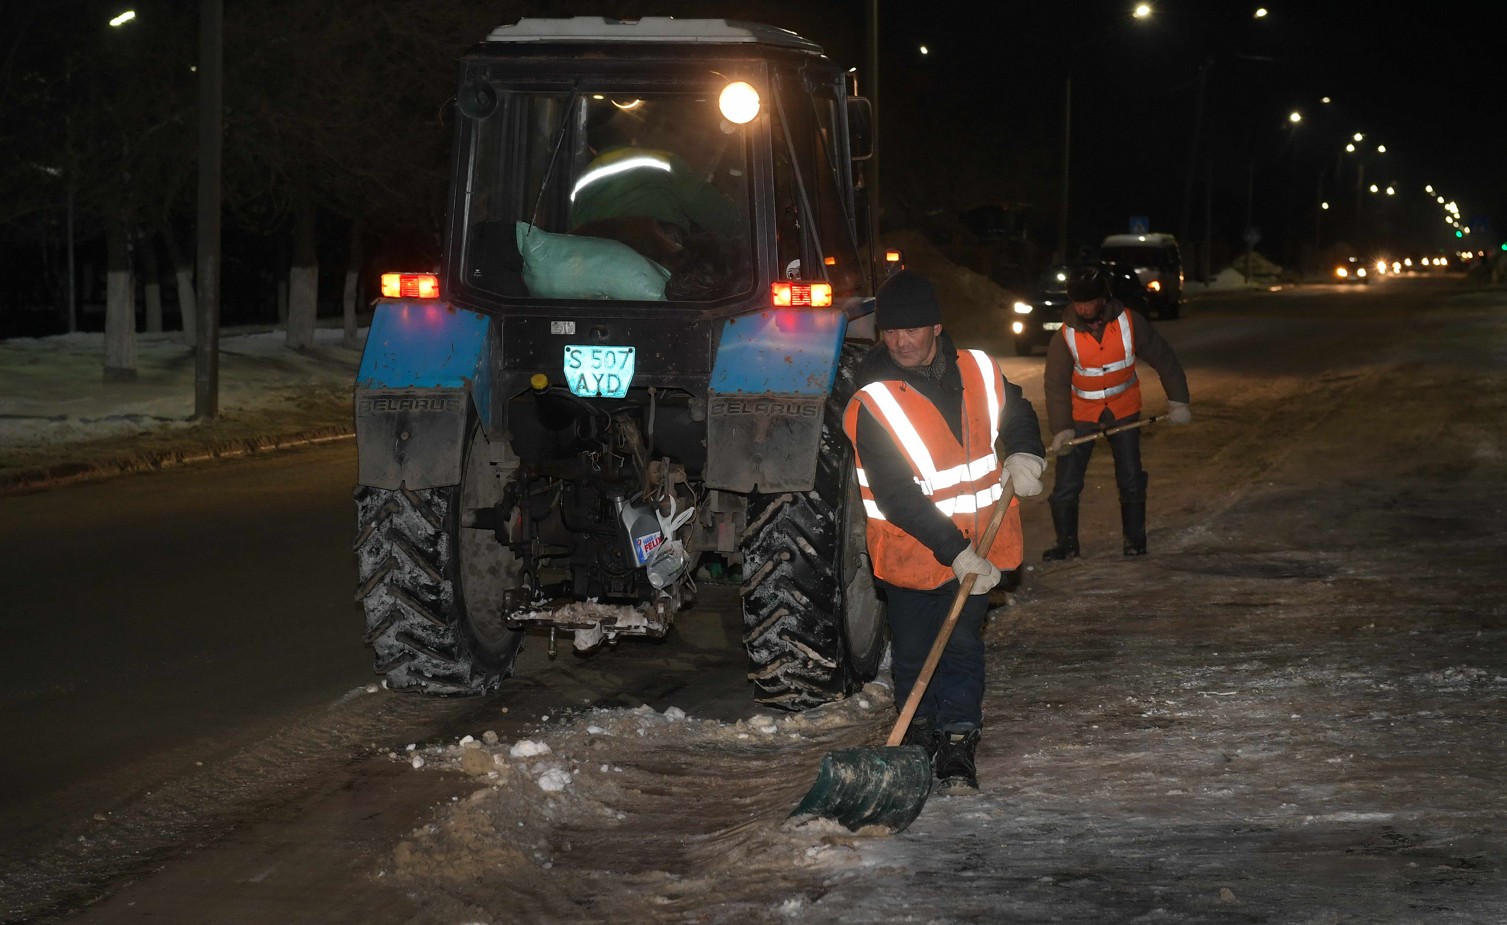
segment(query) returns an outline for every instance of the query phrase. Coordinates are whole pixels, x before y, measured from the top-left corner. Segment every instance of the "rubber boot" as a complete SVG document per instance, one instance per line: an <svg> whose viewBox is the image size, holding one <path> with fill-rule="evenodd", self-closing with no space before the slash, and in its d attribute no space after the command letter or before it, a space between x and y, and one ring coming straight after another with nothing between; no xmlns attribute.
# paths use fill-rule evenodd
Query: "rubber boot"
<svg viewBox="0 0 1507 925"><path fill-rule="evenodd" d="M902 746L919 746L924 749L929 760L934 761L941 741L941 731L936 728L934 719L929 716L914 716L901 742Z"/></svg>
<svg viewBox="0 0 1507 925"><path fill-rule="evenodd" d="M1147 551L1146 526L1145 516L1146 508L1144 497L1138 500L1121 500L1121 511L1123 542L1123 554L1128 557L1145 555Z"/></svg>
<svg viewBox="0 0 1507 925"><path fill-rule="evenodd" d="M957 795L977 792L979 788L976 770L975 752L981 733L981 728L973 723L949 723L941 732L939 747L934 760L934 769L938 781L937 792L944 795Z"/></svg>
<svg viewBox="0 0 1507 925"><path fill-rule="evenodd" d="M1078 557L1080 553L1078 537L1078 518L1079 510L1077 502L1069 504L1051 504L1051 511L1056 537L1056 545L1043 551L1042 557L1044 561L1059 561Z"/></svg>

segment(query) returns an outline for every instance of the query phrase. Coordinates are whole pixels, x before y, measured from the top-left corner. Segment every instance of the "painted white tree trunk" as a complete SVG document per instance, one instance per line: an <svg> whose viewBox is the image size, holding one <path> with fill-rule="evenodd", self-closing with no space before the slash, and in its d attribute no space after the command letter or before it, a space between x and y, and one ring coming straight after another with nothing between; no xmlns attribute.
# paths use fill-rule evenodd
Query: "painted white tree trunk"
<svg viewBox="0 0 1507 925"><path fill-rule="evenodd" d="M317 265L305 266L295 266L290 269L288 319L286 345L293 349L306 349L313 346L317 307L317 289L318 269Z"/></svg>
<svg viewBox="0 0 1507 925"><path fill-rule="evenodd" d="M129 241L129 222L123 217L106 220L106 237L107 278L103 373L105 381L128 381L137 378L136 364L134 282L132 274Z"/></svg>
<svg viewBox="0 0 1507 925"><path fill-rule="evenodd" d="M108 381L134 380L137 375L135 324L134 289L131 273L127 270L110 270L107 275L106 326L104 346L104 378Z"/></svg>

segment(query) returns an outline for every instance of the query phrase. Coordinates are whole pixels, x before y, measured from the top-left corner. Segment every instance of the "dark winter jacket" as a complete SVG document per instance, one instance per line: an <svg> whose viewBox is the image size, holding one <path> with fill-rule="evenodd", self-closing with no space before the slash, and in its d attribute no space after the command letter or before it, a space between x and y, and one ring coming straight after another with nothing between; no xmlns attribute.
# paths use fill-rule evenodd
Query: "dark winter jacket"
<svg viewBox="0 0 1507 925"><path fill-rule="evenodd" d="M856 446L876 501L890 522L925 545L941 564L949 565L970 544L956 525L928 499L914 479L910 466L888 433L866 408L859 408ZM938 339L937 361L931 366L907 371L894 363L882 341L866 355L855 374L858 388L879 381L901 381L931 401L961 443L963 382L957 363L957 350L945 331ZM996 449L1000 459L1016 452L1045 456L1036 413L1019 386L1006 380L999 441Z"/></svg>
<svg viewBox="0 0 1507 925"><path fill-rule="evenodd" d="M1106 302L1104 311L1098 323L1091 324L1078 316L1070 303L1063 312L1064 336L1053 336L1049 342L1043 378L1049 428L1052 434L1073 428L1071 381L1074 364L1072 355L1064 339L1068 328L1088 333L1101 343L1105 326L1128 310L1120 301L1111 299ZM1143 362L1156 370L1168 401L1189 402L1189 392L1184 371L1172 348L1140 313L1131 311L1134 350L1138 364Z"/></svg>

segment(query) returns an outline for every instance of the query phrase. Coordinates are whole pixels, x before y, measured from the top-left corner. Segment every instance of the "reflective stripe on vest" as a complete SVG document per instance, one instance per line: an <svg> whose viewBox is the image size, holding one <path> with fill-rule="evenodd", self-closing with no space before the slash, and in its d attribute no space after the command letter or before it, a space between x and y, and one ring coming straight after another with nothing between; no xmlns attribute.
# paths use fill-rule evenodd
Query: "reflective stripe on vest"
<svg viewBox="0 0 1507 925"><path fill-rule="evenodd" d="M921 474L914 478L922 491L944 515L971 514L991 504L1003 494L995 473L1000 465L992 449L998 439L1000 418L1003 410L1001 392L1002 376L993 360L981 350L959 351L960 373L963 358L967 358L982 383L989 430L989 453L945 469L939 469L931 452L885 381L872 383L859 391L874 401L876 415L898 441L903 454ZM885 520L883 513L871 497L864 497L866 514L872 519ZM990 484L972 491L950 491L966 482L976 484L989 478ZM865 470L859 465L855 471L861 489L870 488Z"/></svg>
<svg viewBox="0 0 1507 925"><path fill-rule="evenodd" d="M1004 378L998 366L985 352L969 350L958 352L958 364L963 383L961 440L929 398L900 382L879 382L859 390L844 412L843 426L848 438L856 444L859 416L865 409L884 430L906 462L914 482L943 515L948 517L971 544L982 532L1003 495L995 449L1004 412ZM855 451L856 476L867 519L866 539L875 578L904 588L936 589L956 579L949 563L940 563L929 548L886 518L876 501L862 461ZM1018 503L1012 498L1002 525L991 547L982 553L1000 569L1015 568L1021 564L1023 548Z"/></svg>
<svg viewBox="0 0 1507 925"><path fill-rule="evenodd" d="M1117 320L1123 351L1123 358L1100 367L1083 367L1076 338L1082 333L1068 327L1063 328L1064 340L1073 358L1074 363L1072 392L1079 398L1087 400L1101 400L1118 395L1126 391L1138 382L1138 374L1133 371L1127 380L1103 389L1082 389L1077 383L1080 378L1094 378L1104 376L1134 367L1136 362L1133 341L1133 334L1128 314L1122 313Z"/></svg>

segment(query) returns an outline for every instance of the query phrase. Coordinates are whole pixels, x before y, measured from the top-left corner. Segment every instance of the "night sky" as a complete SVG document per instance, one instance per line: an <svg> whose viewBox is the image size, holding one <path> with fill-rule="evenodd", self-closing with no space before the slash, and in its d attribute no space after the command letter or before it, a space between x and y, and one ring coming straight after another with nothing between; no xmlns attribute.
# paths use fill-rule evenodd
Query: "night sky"
<svg viewBox="0 0 1507 925"><path fill-rule="evenodd" d="M960 206L948 195L1030 203L1038 239L1055 238L1063 140L1063 93L1070 63L1073 77L1070 241L1073 248L1127 228L1130 216L1146 216L1154 228L1203 238L1206 212L1215 237L1240 247L1248 199L1263 251L1292 260L1313 247L1316 221L1322 243L1353 237L1358 157L1340 153L1353 132L1363 132L1364 183L1395 184L1396 197L1362 195L1363 227L1407 250L1444 245L1452 231L1423 187L1427 183L1460 205L1463 220L1487 227L1479 245L1496 246L1507 237L1507 191L1498 144L1507 72L1500 46L1507 14L1498 4L1365 4L1328 0L1268 5L1269 16L1257 19L1255 3L1161 0L1148 20L1133 19L1128 2L881 3L883 175L886 198L917 175L957 172L959 189L917 191L939 209ZM819 4L766 3L756 11L820 40L841 63L863 65L864 2ZM979 159L996 165L997 185L977 191L966 163ZM1208 64L1199 149L1192 153L1200 64ZM1294 109L1305 117L1295 128L1287 119ZM914 225L913 211L891 217Z"/></svg>

